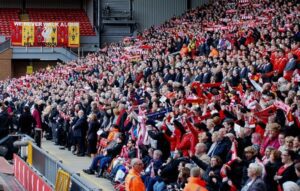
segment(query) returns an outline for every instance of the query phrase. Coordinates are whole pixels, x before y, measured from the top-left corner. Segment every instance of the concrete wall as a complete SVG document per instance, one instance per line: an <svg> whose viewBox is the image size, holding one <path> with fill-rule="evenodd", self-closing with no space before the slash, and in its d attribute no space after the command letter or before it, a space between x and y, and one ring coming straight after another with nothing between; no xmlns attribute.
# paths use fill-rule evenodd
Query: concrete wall
<svg viewBox="0 0 300 191"><path fill-rule="evenodd" d="M22 8L22 0L0 0L0 8Z"/></svg>
<svg viewBox="0 0 300 191"><path fill-rule="evenodd" d="M195 8L204 4L209 3L210 0L191 0L191 7L194 8Z"/></svg>
<svg viewBox="0 0 300 191"><path fill-rule="evenodd" d="M4 52L0 53L0 69L1 67L0 74L0 80L3 80L11 77L12 75L12 61L11 63L12 57L12 50L10 49L5 50Z"/></svg>
<svg viewBox="0 0 300 191"><path fill-rule="evenodd" d="M134 19L137 20L138 24L138 29L141 30L148 28L153 25L157 25L162 23L175 15L180 15L186 11L187 9L187 1L185 0L133 0Z"/></svg>
<svg viewBox="0 0 300 191"><path fill-rule="evenodd" d="M12 77L20 77L24 75L26 75L27 66L32 65L33 67L33 71L38 71L38 70L46 68L48 66L54 66L58 63L54 61L48 61L30 60L13 60L12 64L12 68L13 72Z"/></svg>
<svg viewBox="0 0 300 191"><path fill-rule="evenodd" d="M94 26L93 13L93 0L84 0L83 3L83 8L87 14L87 17L88 15L90 21L92 24L92 26Z"/></svg>
<svg viewBox="0 0 300 191"><path fill-rule="evenodd" d="M26 0L26 8L62 8L79 9L81 6L81 1L79 0Z"/></svg>

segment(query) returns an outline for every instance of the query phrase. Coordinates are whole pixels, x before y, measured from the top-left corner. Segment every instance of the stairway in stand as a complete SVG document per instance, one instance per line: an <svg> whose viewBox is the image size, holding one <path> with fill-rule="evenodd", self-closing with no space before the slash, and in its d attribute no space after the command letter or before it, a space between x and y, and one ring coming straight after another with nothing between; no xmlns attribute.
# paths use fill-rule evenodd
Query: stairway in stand
<svg viewBox="0 0 300 191"><path fill-rule="evenodd" d="M30 20L29 15L27 14L20 14L20 21L25 22L29 22Z"/></svg>

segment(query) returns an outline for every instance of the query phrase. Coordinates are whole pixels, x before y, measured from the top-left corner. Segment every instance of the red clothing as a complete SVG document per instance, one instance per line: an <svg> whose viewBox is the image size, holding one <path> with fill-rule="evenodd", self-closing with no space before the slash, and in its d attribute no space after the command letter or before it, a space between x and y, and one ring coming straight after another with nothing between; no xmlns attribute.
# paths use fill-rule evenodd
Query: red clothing
<svg viewBox="0 0 300 191"><path fill-rule="evenodd" d="M189 152L187 152L191 149L192 145L192 141L191 141L193 138L193 136L191 132L187 133L185 133L182 138L181 141L178 146L177 149L182 151L184 156L189 156Z"/></svg>
<svg viewBox="0 0 300 191"><path fill-rule="evenodd" d="M276 58L273 66L274 70L277 70L279 74L282 74L286 65L288 61L288 59L284 56Z"/></svg>
<svg viewBox="0 0 300 191"><path fill-rule="evenodd" d="M35 120L36 124L36 128L42 129L41 117L39 111L36 109L34 109L32 115Z"/></svg>
<svg viewBox="0 0 300 191"><path fill-rule="evenodd" d="M195 152L195 147L198 142L198 135L202 132L198 130L188 121L187 122L188 128L189 128L192 134L192 137L190 149L194 155Z"/></svg>
<svg viewBox="0 0 300 191"><path fill-rule="evenodd" d="M171 146L170 150L172 151L175 151L176 147L180 144L181 132L179 129L175 129L174 133L175 134L171 136L171 137L165 134L164 133L164 137L170 142L170 148Z"/></svg>
<svg viewBox="0 0 300 191"><path fill-rule="evenodd" d="M261 145L260 154L263 156L265 152L265 150L268 146L272 146L273 148L278 149L280 146L278 139L278 137L272 139L272 140L268 137L266 137L263 141L263 143Z"/></svg>

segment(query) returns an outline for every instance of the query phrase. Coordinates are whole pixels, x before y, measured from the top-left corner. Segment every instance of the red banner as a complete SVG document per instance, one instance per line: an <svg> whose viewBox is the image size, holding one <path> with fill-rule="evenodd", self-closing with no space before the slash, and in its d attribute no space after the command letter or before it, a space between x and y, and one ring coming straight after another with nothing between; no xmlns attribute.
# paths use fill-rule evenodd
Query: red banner
<svg viewBox="0 0 300 191"><path fill-rule="evenodd" d="M28 191L52 191L52 188L39 176L21 159L18 155L14 154L14 174L16 178L23 187Z"/></svg>
<svg viewBox="0 0 300 191"><path fill-rule="evenodd" d="M72 41L72 47L79 47L79 40L80 36L79 31L79 23L59 22L12 22L11 27L12 34L11 35L11 42L13 46L25 46L42 47L40 46L47 47L71 47L69 41L69 37ZM74 24L76 27L76 32L74 32Z"/></svg>

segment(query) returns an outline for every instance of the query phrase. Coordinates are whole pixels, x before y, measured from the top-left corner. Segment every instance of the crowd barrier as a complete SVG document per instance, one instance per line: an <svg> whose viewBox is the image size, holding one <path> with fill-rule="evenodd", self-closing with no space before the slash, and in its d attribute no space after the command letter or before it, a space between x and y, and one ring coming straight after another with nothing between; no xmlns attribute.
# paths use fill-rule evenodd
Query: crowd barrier
<svg viewBox="0 0 300 191"><path fill-rule="evenodd" d="M29 141L27 148L27 162L32 169L34 169L40 176L53 190L66 191L101 191L101 189L99 188L92 187L89 182L84 180L76 173L64 165L63 166L62 162L51 156L48 153L37 146L31 141ZM22 135L23 138L30 140L30 138L26 135ZM25 169L24 165L21 167ZM19 167L18 165L14 167Z"/></svg>

